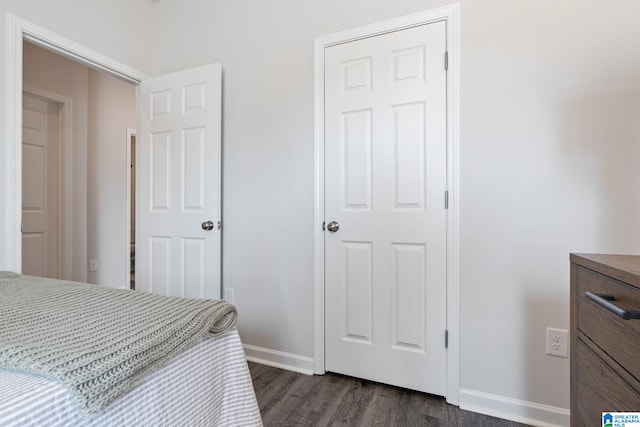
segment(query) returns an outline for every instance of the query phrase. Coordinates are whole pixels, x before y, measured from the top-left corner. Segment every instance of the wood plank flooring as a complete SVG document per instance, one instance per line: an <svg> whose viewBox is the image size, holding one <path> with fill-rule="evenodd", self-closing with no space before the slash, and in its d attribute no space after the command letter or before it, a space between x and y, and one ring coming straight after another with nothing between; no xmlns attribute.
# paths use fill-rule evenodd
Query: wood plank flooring
<svg viewBox="0 0 640 427"><path fill-rule="evenodd" d="M524 425L462 410L455 406L447 404L444 398L335 374L327 374L323 376L310 376L249 362L249 366L265 427L278 426L393 426L404 427L414 426L515 427Z"/></svg>

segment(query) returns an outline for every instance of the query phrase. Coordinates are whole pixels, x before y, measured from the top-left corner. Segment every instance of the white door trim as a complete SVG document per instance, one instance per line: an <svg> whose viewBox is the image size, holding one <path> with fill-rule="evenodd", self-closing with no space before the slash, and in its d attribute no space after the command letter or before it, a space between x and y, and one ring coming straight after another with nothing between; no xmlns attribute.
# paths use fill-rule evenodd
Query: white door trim
<svg viewBox="0 0 640 427"><path fill-rule="evenodd" d="M72 162L73 102L71 98L28 85L23 85L23 93L48 101L60 104L60 118L59 155L58 168L59 172L58 187L58 200L62 202L58 204L58 251L60 255L58 261L59 278L71 280L72 271L71 223L72 201Z"/></svg>
<svg viewBox="0 0 640 427"><path fill-rule="evenodd" d="M103 71L136 85L146 76L142 73L117 61L79 44L58 34L7 12L6 16L5 53L6 81L5 106L4 171L5 177L4 200L6 220L4 227L5 246L4 251L5 257L3 269L21 272L21 220L22 156L21 143L22 137L23 41L26 40L46 49L95 69Z"/></svg>
<svg viewBox="0 0 640 427"><path fill-rule="evenodd" d="M324 218L324 107L324 49L330 46L442 20L447 22L446 30L448 58L447 95L447 182L449 198L447 228L447 327L449 334L447 358L447 402L457 405L459 401L459 224L459 4L453 4L439 8L316 38L314 42L315 55L314 84L315 97L314 138L315 175L314 214L314 372L322 375L325 371L325 320L324 233L322 229Z"/></svg>

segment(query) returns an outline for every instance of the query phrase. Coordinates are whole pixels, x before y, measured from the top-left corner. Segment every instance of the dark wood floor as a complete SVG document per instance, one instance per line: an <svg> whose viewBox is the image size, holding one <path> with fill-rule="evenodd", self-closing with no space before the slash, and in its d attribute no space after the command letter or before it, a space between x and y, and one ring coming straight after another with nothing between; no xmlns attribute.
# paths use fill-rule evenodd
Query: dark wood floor
<svg viewBox="0 0 640 427"><path fill-rule="evenodd" d="M323 376L309 376L253 363L249 363L258 402L265 427L278 426L372 426L454 426L484 427L492 426L507 427L524 426L517 423L470 412L448 404L440 397L334 374L327 374Z"/></svg>

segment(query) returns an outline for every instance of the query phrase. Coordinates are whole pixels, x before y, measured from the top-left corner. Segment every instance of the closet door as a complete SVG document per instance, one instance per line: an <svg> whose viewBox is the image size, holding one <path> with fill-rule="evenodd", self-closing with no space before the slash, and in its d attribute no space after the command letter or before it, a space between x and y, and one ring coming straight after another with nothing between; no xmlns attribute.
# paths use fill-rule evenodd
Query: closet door
<svg viewBox="0 0 640 427"><path fill-rule="evenodd" d="M446 319L447 212L444 202L447 172L446 105L446 22L441 21L332 46L325 49L325 283L325 334L326 370L439 395L446 395L447 376L445 337Z"/></svg>

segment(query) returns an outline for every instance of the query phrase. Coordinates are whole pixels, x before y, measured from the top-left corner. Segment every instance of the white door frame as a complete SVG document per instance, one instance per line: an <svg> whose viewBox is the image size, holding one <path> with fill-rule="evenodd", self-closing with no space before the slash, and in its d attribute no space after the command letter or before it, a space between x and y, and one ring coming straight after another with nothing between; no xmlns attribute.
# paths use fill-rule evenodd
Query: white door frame
<svg viewBox="0 0 640 427"><path fill-rule="evenodd" d="M432 22L445 20L448 57L447 96L447 188L448 192L447 231L447 323L448 336L447 367L447 401L452 404L459 405L459 205L459 4L452 4L447 6L378 23L316 38L314 42L315 52L314 86L315 92L315 126L314 147L315 151L314 238L314 373L322 375L325 371L325 279L324 233L322 226L324 219L325 178L324 173L325 164L324 157L324 49L334 45L426 24Z"/></svg>
<svg viewBox="0 0 640 427"><path fill-rule="evenodd" d="M50 102L60 104L59 118L60 122L58 157L58 213L58 270L59 278L66 279L71 279L72 269L71 224L71 217L72 205L71 201L72 171L72 158L73 102L71 98L28 85L23 85L23 93Z"/></svg>
<svg viewBox="0 0 640 427"><path fill-rule="evenodd" d="M4 168L5 188L3 188L6 219L4 234L5 238L5 269L21 273L21 236L22 172L22 156L21 143L22 139L23 41L27 41L92 68L105 72L138 86L146 75L100 53L12 14L6 13L5 65L6 77L5 109Z"/></svg>

